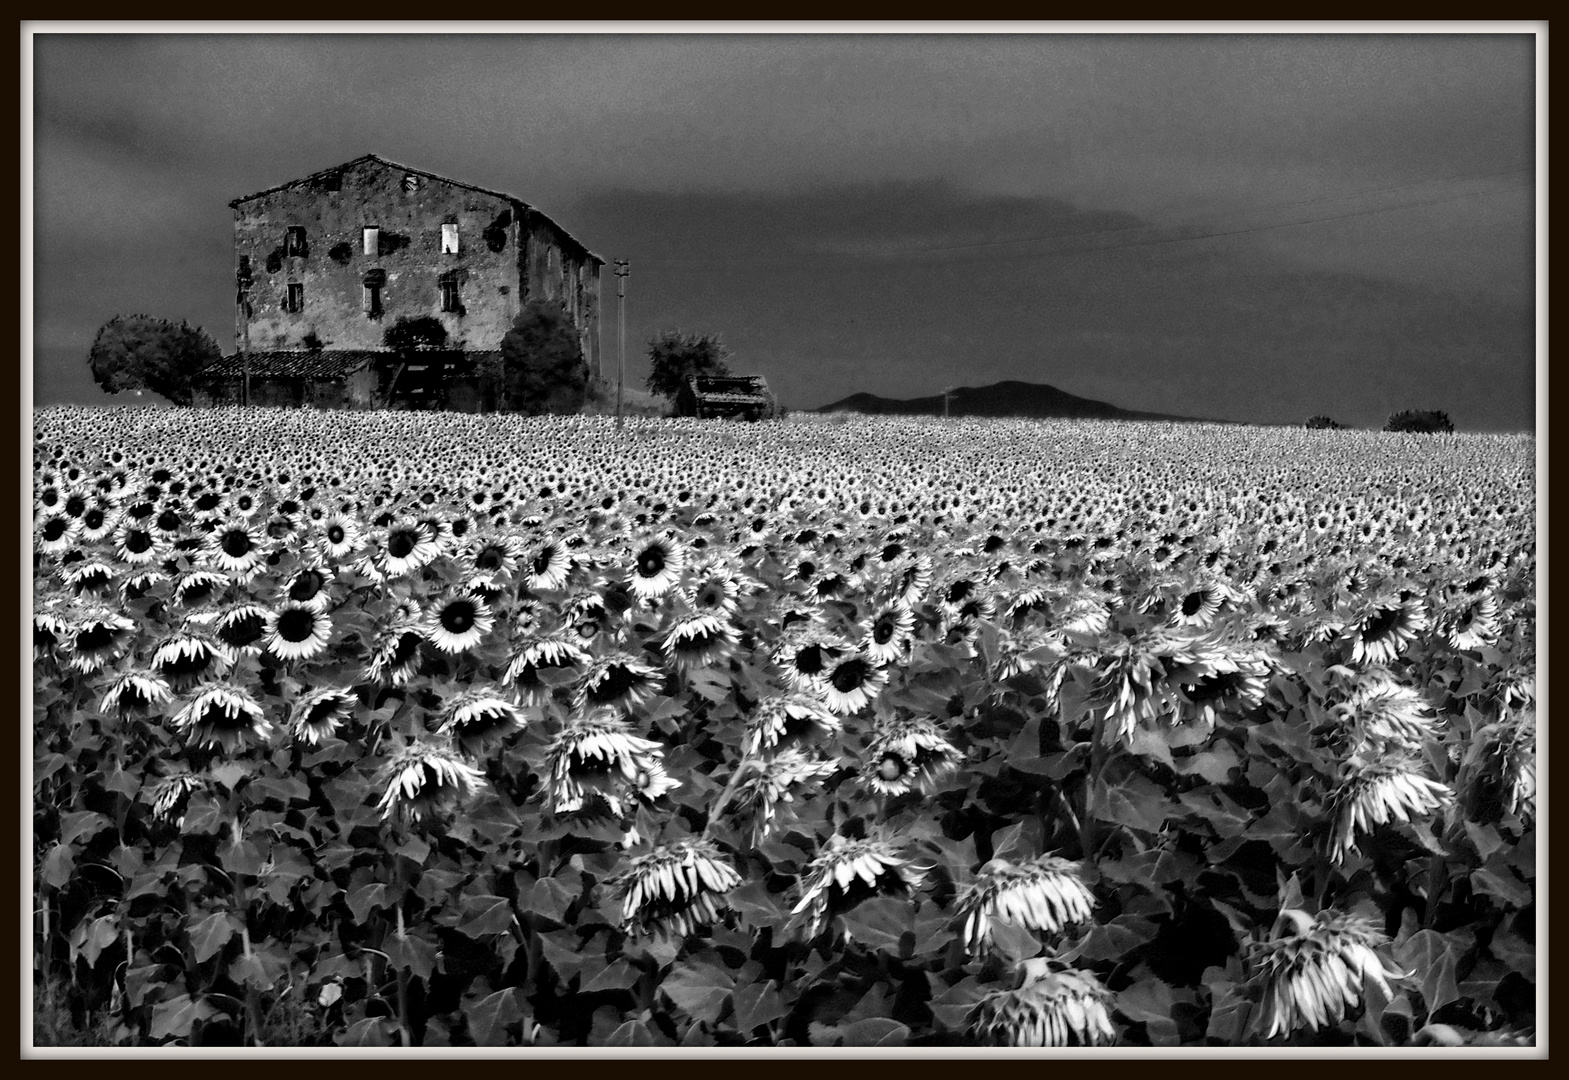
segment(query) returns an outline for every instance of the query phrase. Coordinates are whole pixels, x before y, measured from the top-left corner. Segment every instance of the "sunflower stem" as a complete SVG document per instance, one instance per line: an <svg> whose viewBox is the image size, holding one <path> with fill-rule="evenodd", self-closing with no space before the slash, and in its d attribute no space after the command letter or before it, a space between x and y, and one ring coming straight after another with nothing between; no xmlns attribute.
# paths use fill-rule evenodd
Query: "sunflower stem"
<svg viewBox="0 0 1569 1080"><path fill-rule="evenodd" d="M1428 884L1424 907L1423 928L1431 929L1435 920L1440 890L1446 864L1444 856L1432 855L1429 862Z"/></svg>
<svg viewBox="0 0 1569 1080"><path fill-rule="evenodd" d="M1099 811L1096 785L1104 768L1106 752L1104 741L1105 709L1098 711L1092 726L1091 738L1090 761L1086 777L1085 800L1085 811L1080 828L1083 859L1094 860L1098 855L1095 844L1095 824Z"/></svg>
<svg viewBox="0 0 1569 1080"><path fill-rule="evenodd" d="M707 840L714 825L727 807L742 776L751 765L751 756L744 753L736 768L728 779L726 786L707 819L700 840Z"/></svg>
<svg viewBox="0 0 1569 1080"><path fill-rule="evenodd" d="M408 972L406 967L399 966L396 971L397 1008L399 1033L402 1047L412 1046L412 1038L408 1018ZM400 942L406 940L406 929L403 908L405 889L405 874L402 855L395 855L397 896L395 905L396 923L396 933Z"/></svg>

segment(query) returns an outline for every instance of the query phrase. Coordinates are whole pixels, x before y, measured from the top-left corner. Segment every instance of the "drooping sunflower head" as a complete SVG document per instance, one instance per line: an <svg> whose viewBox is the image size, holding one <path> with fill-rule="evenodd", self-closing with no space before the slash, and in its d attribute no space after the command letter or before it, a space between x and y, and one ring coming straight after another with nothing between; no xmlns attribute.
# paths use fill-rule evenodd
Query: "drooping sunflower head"
<svg viewBox="0 0 1569 1080"><path fill-rule="evenodd" d="M956 769L964 753L948 741L936 724L924 719L897 720L880 726L865 752L861 774L863 784L878 795L897 796L916 790L926 791Z"/></svg>
<svg viewBox="0 0 1569 1080"><path fill-rule="evenodd" d="M189 740L195 745L220 747L227 753L233 753L246 741L264 741L272 734L273 726L266 718L258 702L245 689L224 683L209 685L172 718L171 724L178 730L184 730Z"/></svg>
<svg viewBox="0 0 1569 1080"><path fill-rule="evenodd" d="M489 748L525 726L526 721L519 708L488 688L480 687L463 691L449 700L443 709L440 730L451 736L468 757L481 757Z"/></svg>
<svg viewBox="0 0 1569 1080"><path fill-rule="evenodd" d="M1070 969L1045 972L1033 978L1027 976L1022 987L992 992L978 1002L970 1014L971 1029L982 1043L998 1046L1052 1047L1109 1045L1117 1040L1110 1013L1114 997L1089 971Z"/></svg>
<svg viewBox="0 0 1569 1080"><path fill-rule="evenodd" d="M425 742L413 742L397 752L381 770L380 775L387 786L378 804L384 819L397 815L404 820L421 821L471 798L484 784L483 775L476 769L462 761L454 749Z"/></svg>
<svg viewBox="0 0 1569 1080"><path fill-rule="evenodd" d="M622 902L623 924L634 933L652 933L664 937L683 938L713 923L727 904L724 895L741 884L742 878L709 841L689 840L661 846L633 858L627 868L611 880Z"/></svg>
<svg viewBox="0 0 1569 1080"><path fill-rule="evenodd" d="M955 902L967 950L973 955L983 951L992 943L992 922L998 919L1030 930L1056 934L1071 926L1089 920L1096 900L1082 879L1079 864L1047 854L1020 865L996 858L985 865L976 879Z"/></svg>
<svg viewBox="0 0 1569 1080"><path fill-rule="evenodd" d="M328 686L311 691L296 701L291 712L290 729L294 738L313 746L318 745L323 738L333 735L340 727L350 721L359 703L357 695L350 688Z"/></svg>
<svg viewBox="0 0 1569 1080"><path fill-rule="evenodd" d="M1276 933L1268 940L1250 945L1248 959L1264 986L1260 1017L1266 1040L1306 1027L1314 1030L1337 1023L1362 1000L1364 978L1377 984L1387 997L1394 997L1388 980L1402 980L1409 975L1387 964L1378 951L1387 945L1387 938L1365 919L1326 910L1313 917L1294 909L1285 909L1276 920Z"/></svg>
<svg viewBox="0 0 1569 1080"><path fill-rule="evenodd" d="M910 863L887 841L878 838L850 839L835 833L808 866L801 879L801 898L792 911L792 916L802 918L808 939L814 938L825 930L833 916L848 910L875 895L905 895L919 886L925 875L925 870Z"/></svg>

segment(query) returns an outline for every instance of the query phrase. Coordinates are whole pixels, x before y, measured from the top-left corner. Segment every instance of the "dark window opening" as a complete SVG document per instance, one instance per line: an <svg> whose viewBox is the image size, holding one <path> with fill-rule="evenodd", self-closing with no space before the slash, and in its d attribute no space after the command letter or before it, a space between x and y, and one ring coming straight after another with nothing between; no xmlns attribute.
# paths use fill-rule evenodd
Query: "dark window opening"
<svg viewBox="0 0 1569 1080"><path fill-rule="evenodd" d="M457 312L461 310L458 281L448 277L444 277L439 281L441 302L441 312Z"/></svg>
<svg viewBox="0 0 1569 1080"><path fill-rule="evenodd" d="M379 318L383 312L381 292L381 285L368 284L363 287L363 309L370 318Z"/></svg>
<svg viewBox="0 0 1569 1080"><path fill-rule="evenodd" d="M285 310L292 313L299 313L303 308L303 284L292 282L286 285Z"/></svg>
<svg viewBox="0 0 1569 1080"><path fill-rule="evenodd" d="M284 250L284 256L303 256L306 252L305 229L299 226L289 226L286 231Z"/></svg>

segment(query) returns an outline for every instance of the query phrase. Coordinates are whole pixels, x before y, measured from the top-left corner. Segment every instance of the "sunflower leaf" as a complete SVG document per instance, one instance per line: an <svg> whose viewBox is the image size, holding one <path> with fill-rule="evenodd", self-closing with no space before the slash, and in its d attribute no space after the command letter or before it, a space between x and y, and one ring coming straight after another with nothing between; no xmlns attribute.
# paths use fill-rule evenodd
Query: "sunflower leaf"
<svg viewBox="0 0 1569 1080"><path fill-rule="evenodd" d="M488 994L489 983L482 978L476 985L475 992L464 996L462 1010L467 1021L469 1033L476 1046L500 1046L508 1044L508 1028L524 1019L524 1013L518 1002L518 989L510 986Z"/></svg>
<svg viewBox="0 0 1569 1080"><path fill-rule="evenodd" d="M239 930L239 923L228 911L213 911L206 917L189 926L188 937L197 963L204 963L223 949Z"/></svg>
<svg viewBox="0 0 1569 1080"><path fill-rule="evenodd" d="M697 962L676 966L661 982L659 989L676 1006L695 1020L710 1023L716 1022L730 1000L735 981L734 977L724 969L711 964Z"/></svg>
<svg viewBox="0 0 1569 1080"><path fill-rule="evenodd" d="M788 1014L775 982L771 980L764 983L755 983L736 988L733 995L736 1029L742 1035L749 1035L758 1027L769 1024Z"/></svg>
<svg viewBox="0 0 1569 1080"><path fill-rule="evenodd" d="M220 1014L220 1010L211 1005L204 999L183 994L154 1005L149 1031L150 1037L157 1040L189 1038L195 1024L205 1021Z"/></svg>

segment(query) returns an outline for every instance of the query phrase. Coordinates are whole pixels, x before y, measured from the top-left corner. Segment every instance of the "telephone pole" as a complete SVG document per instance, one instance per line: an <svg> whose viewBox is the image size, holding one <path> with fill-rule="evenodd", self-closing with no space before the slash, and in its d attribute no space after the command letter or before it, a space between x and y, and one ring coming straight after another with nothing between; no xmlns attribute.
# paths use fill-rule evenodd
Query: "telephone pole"
<svg viewBox="0 0 1569 1080"><path fill-rule="evenodd" d="M616 426L619 431L624 425L623 411L623 389L625 374L625 321L624 314L625 282L630 273L630 260L614 260L614 273L617 278L618 317L619 331L619 364L616 403Z"/></svg>
<svg viewBox="0 0 1569 1080"><path fill-rule="evenodd" d="M949 419L949 401L956 388L952 386L948 386L942 391L944 412L943 413L944 419Z"/></svg>

